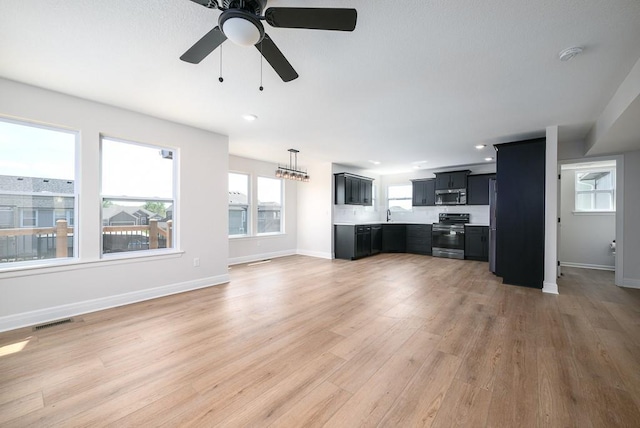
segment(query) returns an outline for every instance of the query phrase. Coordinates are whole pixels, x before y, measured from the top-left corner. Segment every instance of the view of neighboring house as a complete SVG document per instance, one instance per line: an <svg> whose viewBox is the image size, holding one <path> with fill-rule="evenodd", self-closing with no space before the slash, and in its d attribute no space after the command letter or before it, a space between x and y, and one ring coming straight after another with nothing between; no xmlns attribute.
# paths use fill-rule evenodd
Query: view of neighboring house
<svg viewBox="0 0 640 428"><path fill-rule="evenodd" d="M46 229L29 234L7 233L0 236L0 261L8 261L55 258L55 228L57 220L66 220L68 228L73 228L75 219L75 210L74 181L61 179L0 175L0 229ZM113 204L102 208L103 226L148 226L150 220L157 220L160 228L167 230L167 221L173 218L173 206L166 207L164 216L148 210L141 203L134 206L128 206ZM149 249L148 234L141 231L126 233L109 231L103 234L103 249L104 253ZM68 254L73 254L74 241L72 229L67 234ZM160 248L166 247L166 239L160 237L158 243Z"/></svg>
<svg viewBox="0 0 640 428"><path fill-rule="evenodd" d="M24 260L49 258L55 256L55 235L54 228L58 220L66 220L68 227L74 227L74 182L70 180L0 175L0 229L39 228L51 228L50 233L43 233L23 235L0 235L0 261ZM73 254L73 236L72 232L67 235L68 254Z"/></svg>

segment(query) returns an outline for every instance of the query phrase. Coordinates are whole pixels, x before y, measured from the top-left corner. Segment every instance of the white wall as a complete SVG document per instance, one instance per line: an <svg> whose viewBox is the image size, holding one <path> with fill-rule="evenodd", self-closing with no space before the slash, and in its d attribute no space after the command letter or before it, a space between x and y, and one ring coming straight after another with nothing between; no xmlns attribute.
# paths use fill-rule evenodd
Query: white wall
<svg viewBox="0 0 640 428"><path fill-rule="evenodd" d="M73 265L0 272L0 331L168 294L228 281L227 199L228 137L113 107L6 80L0 78L0 116L32 121L80 131L79 170L80 191L78 221L80 259ZM100 260L99 138L101 134L134 141L171 147L177 149L179 162L178 204L175 221L178 238L178 252L174 254L124 260ZM192 260L200 258L200 267L194 267Z"/></svg>
<svg viewBox="0 0 640 428"><path fill-rule="evenodd" d="M622 250L623 264L623 285L631 287L640 288L640 221L638 221L640 210L640 151L629 152L624 155L624 186L623 190L624 196L623 218L624 226L624 237Z"/></svg>
<svg viewBox="0 0 640 428"><path fill-rule="evenodd" d="M234 264L267 259L282 256L295 254L297 243L297 186L304 186L308 184L289 180L283 180L284 186L284 234L229 238L229 264ZM275 178L276 164L235 156L229 156L229 171L250 174L251 189L257 189L257 177ZM252 215L252 230L256 231L257 221L254 209ZM251 196L254 207L257 202L255 190Z"/></svg>
<svg viewBox="0 0 640 428"><path fill-rule="evenodd" d="M332 196L332 182L333 178L331 162L319 162L308 165L308 172L311 180L298 186L297 198L298 202L297 219L297 253L299 254L332 259L332 246L333 230L331 208L333 203Z"/></svg>
<svg viewBox="0 0 640 428"><path fill-rule="evenodd" d="M591 213L587 214L579 213L574 213L575 197L575 176L577 169L563 169L561 175L561 215L560 238L560 248L559 259L562 265L614 270L615 266L615 258L609 246L615 238L615 213Z"/></svg>

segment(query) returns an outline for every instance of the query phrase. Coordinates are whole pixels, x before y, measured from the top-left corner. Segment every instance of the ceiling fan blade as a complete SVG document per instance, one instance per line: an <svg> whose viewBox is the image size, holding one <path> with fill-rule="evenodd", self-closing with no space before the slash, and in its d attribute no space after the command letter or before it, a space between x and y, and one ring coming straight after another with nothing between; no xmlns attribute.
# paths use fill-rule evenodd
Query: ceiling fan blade
<svg viewBox="0 0 640 428"><path fill-rule="evenodd" d="M199 63L227 39L227 38L218 26L216 26L204 36L179 58L184 61L195 64Z"/></svg>
<svg viewBox="0 0 640 428"><path fill-rule="evenodd" d="M282 53L269 36L266 33L263 40L255 45L262 55L269 63L284 82L289 82L299 77L297 73Z"/></svg>
<svg viewBox="0 0 640 428"><path fill-rule="evenodd" d="M353 9L329 8L297 8L273 7L265 10L265 19L272 27L329 30L348 31L354 31L357 18L357 11Z"/></svg>

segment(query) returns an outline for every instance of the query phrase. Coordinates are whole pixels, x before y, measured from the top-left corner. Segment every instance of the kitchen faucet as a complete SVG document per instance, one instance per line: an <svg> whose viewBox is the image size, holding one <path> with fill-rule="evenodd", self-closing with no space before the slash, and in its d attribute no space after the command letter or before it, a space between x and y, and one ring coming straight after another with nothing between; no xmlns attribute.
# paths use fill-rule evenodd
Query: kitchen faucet
<svg viewBox="0 0 640 428"><path fill-rule="evenodd" d="M391 213L390 209L387 209L387 216L386 221L389 222L391 218Z"/></svg>

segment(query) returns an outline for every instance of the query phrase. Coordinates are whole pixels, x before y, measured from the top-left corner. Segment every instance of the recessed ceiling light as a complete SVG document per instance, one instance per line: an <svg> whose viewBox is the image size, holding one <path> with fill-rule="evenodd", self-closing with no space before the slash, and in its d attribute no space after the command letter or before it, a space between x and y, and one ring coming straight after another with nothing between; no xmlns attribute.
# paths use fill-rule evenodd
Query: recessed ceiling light
<svg viewBox="0 0 640 428"><path fill-rule="evenodd" d="M583 48L578 46L574 46L576 47L572 47L562 50L559 54L559 59L564 62L571 60L573 58L579 54L583 51Z"/></svg>
<svg viewBox="0 0 640 428"><path fill-rule="evenodd" d="M380 165L381 162L380 161L370 160L369 161L369 162L375 165Z"/></svg>
<svg viewBox="0 0 640 428"><path fill-rule="evenodd" d="M476 145L475 148L479 150L484 148L487 146L483 144L478 144L480 145Z"/></svg>
<svg viewBox="0 0 640 428"><path fill-rule="evenodd" d="M486 161L491 161L495 159L492 157L487 157L483 159Z"/></svg>
<svg viewBox="0 0 640 428"><path fill-rule="evenodd" d="M256 115L252 114L243 114L242 117L244 119L247 121L251 122L256 120L258 118Z"/></svg>

